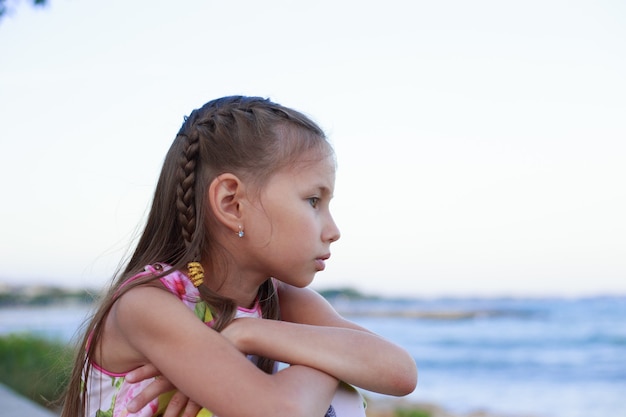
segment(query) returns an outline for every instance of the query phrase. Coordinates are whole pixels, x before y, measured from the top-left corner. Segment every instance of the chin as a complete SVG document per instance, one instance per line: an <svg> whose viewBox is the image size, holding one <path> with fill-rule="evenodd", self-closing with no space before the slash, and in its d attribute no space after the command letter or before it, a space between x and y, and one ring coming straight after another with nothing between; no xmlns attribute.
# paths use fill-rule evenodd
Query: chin
<svg viewBox="0 0 626 417"><path fill-rule="evenodd" d="M292 284L294 286L298 288L303 288L307 287L313 282L314 278L314 276L311 276L310 279L300 281Z"/></svg>
<svg viewBox="0 0 626 417"><path fill-rule="evenodd" d="M314 280L308 280L310 281L295 284L292 286L299 288L304 288L309 286L313 281Z"/></svg>
<svg viewBox="0 0 626 417"><path fill-rule="evenodd" d="M283 277L275 276L274 278L284 283L293 287L300 288L304 288L310 285L313 281L316 273L302 273L298 276L297 274L290 274L282 276Z"/></svg>

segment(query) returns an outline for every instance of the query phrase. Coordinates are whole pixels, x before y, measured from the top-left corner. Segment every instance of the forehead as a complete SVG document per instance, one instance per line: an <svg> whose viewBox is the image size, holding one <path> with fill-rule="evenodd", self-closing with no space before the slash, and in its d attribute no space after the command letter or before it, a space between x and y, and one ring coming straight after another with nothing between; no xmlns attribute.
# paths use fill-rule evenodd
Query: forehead
<svg viewBox="0 0 626 417"><path fill-rule="evenodd" d="M322 155L315 153L301 158L283 169L276 172L269 182L278 181L309 187L324 188L332 192L334 188L336 167L336 162L333 155Z"/></svg>
<svg viewBox="0 0 626 417"><path fill-rule="evenodd" d="M327 175L332 175L334 177L337 166L334 155L326 154L320 154L319 152L315 152L310 155L299 159L288 168L293 172L298 172L309 171L310 174Z"/></svg>

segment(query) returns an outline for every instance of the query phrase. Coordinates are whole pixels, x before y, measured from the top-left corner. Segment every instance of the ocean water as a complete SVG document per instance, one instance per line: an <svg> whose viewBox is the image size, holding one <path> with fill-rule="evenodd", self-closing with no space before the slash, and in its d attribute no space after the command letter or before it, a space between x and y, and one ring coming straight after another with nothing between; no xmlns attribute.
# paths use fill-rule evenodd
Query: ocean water
<svg viewBox="0 0 626 417"><path fill-rule="evenodd" d="M465 413L479 409L514 415L553 417L626 417L626 298L607 298L569 299L465 299L368 303L360 302L348 307L336 307L357 313L350 317L358 323L404 346L413 354L419 368L419 382L413 398L442 404L452 411ZM394 319L376 315L376 310L400 313ZM423 317L411 317L411 312L447 313Z"/></svg>
<svg viewBox="0 0 626 417"><path fill-rule="evenodd" d="M514 416L555 417L626 417L626 296L577 299L468 299L347 301L337 299L332 303L348 318L405 347L415 358L419 371L418 389L410 396L418 401L434 402L456 413L488 411ZM52 339L69 341L88 314L89 308L80 306L0 309L0 334L30 332Z"/></svg>

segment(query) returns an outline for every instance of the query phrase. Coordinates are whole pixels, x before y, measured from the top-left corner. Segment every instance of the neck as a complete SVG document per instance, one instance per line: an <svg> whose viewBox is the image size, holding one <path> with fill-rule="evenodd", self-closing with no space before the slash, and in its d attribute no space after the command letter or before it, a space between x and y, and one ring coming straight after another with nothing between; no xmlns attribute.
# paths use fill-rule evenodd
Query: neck
<svg viewBox="0 0 626 417"><path fill-rule="evenodd" d="M239 307L248 308L252 308L255 304L260 286L266 279L258 280L247 276L236 268L229 268L230 273L217 271L216 268L209 269L208 265L204 265L205 271L211 271L205 279L205 284L214 292L224 297L234 300Z"/></svg>
<svg viewBox="0 0 626 417"><path fill-rule="evenodd" d="M254 287L247 289L242 288L242 286L236 285L223 285L216 289L209 287L213 290L222 296L232 299L239 307L248 308L252 308L256 301L258 293L259 287Z"/></svg>

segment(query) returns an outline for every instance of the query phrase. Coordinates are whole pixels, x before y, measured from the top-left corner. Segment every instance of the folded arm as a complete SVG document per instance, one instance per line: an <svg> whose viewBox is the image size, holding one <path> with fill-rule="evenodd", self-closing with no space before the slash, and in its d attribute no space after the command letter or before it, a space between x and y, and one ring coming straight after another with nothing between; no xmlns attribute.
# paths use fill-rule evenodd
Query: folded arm
<svg viewBox="0 0 626 417"><path fill-rule="evenodd" d="M243 352L264 356L287 363L302 365L320 370L350 384L372 391L390 395L402 396L411 393L415 388L417 380L417 370L413 358L402 348L367 330L341 317L325 299L315 292L307 288L301 289L279 283L279 293L282 321L251 319L238 319L223 332Z"/></svg>
<svg viewBox="0 0 626 417"><path fill-rule="evenodd" d="M223 336L207 328L193 313L171 294L158 288L138 287L123 295L115 304L110 314L104 336L117 349L109 349L104 345L99 363L108 369L117 370L131 369L151 363L175 386L195 402L218 415L230 417L260 415L311 416L324 414L337 387L337 380L322 371L304 366L293 366L273 375L266 374L257 368Z"/></svg>

